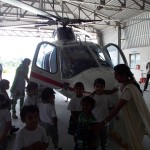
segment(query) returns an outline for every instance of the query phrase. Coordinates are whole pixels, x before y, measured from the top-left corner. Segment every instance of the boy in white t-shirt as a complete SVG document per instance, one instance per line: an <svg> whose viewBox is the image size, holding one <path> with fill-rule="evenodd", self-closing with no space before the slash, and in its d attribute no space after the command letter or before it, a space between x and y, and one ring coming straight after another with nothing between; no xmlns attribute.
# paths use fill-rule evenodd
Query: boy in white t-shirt
<svg viewBox="0 0 150 150"><path fill-rule="evenodd" d="M81 101L84 96L83 94L84 90L84 86L82 82L76 82L74 86L75 96L72 98L71 99L68 105L67 109L70 110L71 114L69 122L68 133L69 134L74 136L75 138L75 134L77 126L78 117L80 113L82 110Z"/></svg>
<svg viewBox="0 0 150 150"><path fill-rule="evenodd" d="M26 91L27 93L24 99L24 105L36 105L37 107L38 103L38 84L34 82L29 82L26 88Z"/></svg>
<svg viewBox="0 0 150 150"><path fill-rule="evenodd" d="M55 101L54 103L55 97L55 93L53 89L49 88L46 88L42 91L41 95L42 103L39 104L40 120L40 125L44 127L47 133L47 135L51 137L52 138L52 142L53 144L55 149L61 150L61 148L58 148L58 140L59 142L58 135L57 119L55 107Z"/></svg>
<svg viewBox="0 0 150 150"><path fill-rule="evenodd" d="M97 78L94 82L94 86L95 92L92 94L91 95L95 100L95 106L92 112L93 112L94 115L97 121L98 122L99 122L103 121L105 117L109 114L109 108L108 110L109 106L109 96L108 96L104 94L105 84L105 80L101 78ZM100 141L100 145L102 150L106 150L106 149L108 134L107 127L108 129L108 124L103 128L101 129L99 135L98 140L98 144Z"/></svg>
<svg viewBox="0 0 150 150"><path fill-rule="evenodd" d="M7 101L7 100L4 95L0 94L0 150L6 150L9 136L11 128L11 115L9 110L8 109L7 105L5 104Z"/></svg>
<svg viewBox="0 0 150 150"><path fill-rule="evenodd" d="M46 132L44 128L38 125L39 121L39 110L37 106L33 105L29 105L27 106L23 106L20 113L21 119L26 125L19 131L18 132L15 141L14 146L14 150L46 150L49 144L47 134L46 136Z"/></svg>

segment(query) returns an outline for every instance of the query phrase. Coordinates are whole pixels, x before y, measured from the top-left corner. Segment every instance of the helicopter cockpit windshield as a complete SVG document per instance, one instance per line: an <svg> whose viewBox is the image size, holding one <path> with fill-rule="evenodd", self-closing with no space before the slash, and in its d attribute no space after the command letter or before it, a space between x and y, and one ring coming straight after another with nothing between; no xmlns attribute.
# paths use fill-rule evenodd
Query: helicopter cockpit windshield
<svg viewBox="0 0 150 150"><path fill-rule="evenodd" d="M89 51L89 49L85 46L81 46L82 45L78 46L71 46L63 48L62 47L61 54L61 70L63 78L64 78L68 79L73 77L83 71L88 69L98 67L98 65Z"/></svg>
<svg viewBox="0 0 150 150"><path fill-rule="evenodd" d="M41 68L51 73L56 73L58 68L57 67L57 60L56 47L52 45L45 43L44 43L40 46L40 50L37 58L36 65Z"/></svg>
<svg viewBox="0 0 150 150"><path fill-rule="evenodd" d="M111 59L106 52L103 52L105 51L101 48L100 47L99 45L94 45L90 46L90 47L94 53L97 58L97 59L100 64L101 65L105 67L109 67L113 68L113 63L112 65Z"/></svg>

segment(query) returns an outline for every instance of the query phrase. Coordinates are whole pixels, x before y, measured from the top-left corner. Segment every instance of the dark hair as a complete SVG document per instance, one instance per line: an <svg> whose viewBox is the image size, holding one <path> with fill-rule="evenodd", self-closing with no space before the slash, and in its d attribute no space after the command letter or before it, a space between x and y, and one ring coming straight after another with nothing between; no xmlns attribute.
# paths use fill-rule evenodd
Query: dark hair
<svg viewBox="0 0 150 150"><path fill-rule="evenodd" d="M80 87L84 89L84 84L81 82L76 82L74 85L74 90L76 87Z"/></svg>
<svg viewBox="0 0 150 150"><path fill-rule="evenodd" d="M6 79L2 79L0 82L0 89L3 89L4 86L8 84L8 86L10 82L7 80Z"/></svg>
<svg viewBox="0 0 150 150"><path fill-rule="evenodd" d="M35 113L35 112L39 113L39 110L37 106L33 105L25 105L21 108L20 115L22 122L24 122L25 118L27 113Z"/></svg>
<svg viewBox="0 0 150 150"><path fill-rule="evenodd" d="M138 89L142 94L142 89L141 91L140 86L137 82L134 77L134 75L131 71L129 67L125 64L119 64L115 66L114 69L115 72L121 75L126 75L133 83Z"/></svg>
<svg viewBox="0 0 150 150"><path fill-rule="evenodd" d="M34 82L29 82L26 88L27 92L29 92L33 89L34 89L38 88L38 84Z"/></svg>
<svg viewBox="0 0 150 150"><path fill-rule="evenodd" d="M50 96L51 96L56 93L54 91L52 88L46 88L42 91L41 95L42 101L44 101L48 99L49 97Z"/></svg>
<svg viewBox="0 0 150 150"><path fill-rule="evenodd" d="M81 101L81 105L84 103L90 103L93 108L95 107L95 100L90 96L87 96L83 97Z"/></svg>
<svg viewBox="0 0 150 150"><path fill-rule="evenodd" d="M94 84L94 88L96 84L100 84L105 86L105 80L101 78L97 78L96 80L95 78Z"/></svg>
<svg viewBox="0 0 150 150"><path fill-rule="evenodd" d="M31 60L28 58L24 58L24 61L23 59L22 64L26 64L28 61L30 64Z"/></svg>

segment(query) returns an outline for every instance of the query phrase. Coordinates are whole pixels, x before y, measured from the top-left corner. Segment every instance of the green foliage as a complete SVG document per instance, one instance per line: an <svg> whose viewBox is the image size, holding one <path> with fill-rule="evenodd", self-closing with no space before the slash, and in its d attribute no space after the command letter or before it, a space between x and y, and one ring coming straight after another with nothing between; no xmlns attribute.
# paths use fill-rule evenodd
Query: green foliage
<svg viewBox="0 0 150 150"><path fill-rule="evenodd" d="M21 58L14 58L16 59L8 60L4 60L2 61L3 69L3 73L5 73L14 72L16 69L20 64L22 60Z"/></svg>

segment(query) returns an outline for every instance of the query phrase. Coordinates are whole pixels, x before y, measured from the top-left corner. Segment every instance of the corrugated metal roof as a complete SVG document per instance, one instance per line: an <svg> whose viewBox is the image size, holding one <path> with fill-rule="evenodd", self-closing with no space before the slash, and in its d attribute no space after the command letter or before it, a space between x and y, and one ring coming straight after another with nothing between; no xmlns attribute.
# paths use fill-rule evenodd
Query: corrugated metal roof
<svg viewBox="0 0 150 150"><path fill-rule="evenodd" d="M103 1L97 0L43 0L39 1L27 0L1 0L0 3L0 27L16 25L29 24L33 23L35 24L41 22L38 17L34 13L24 10L21 5L10 4L11 1L16 2L21 2L29 5L35 8L37 8L45 12L49 13L53 15L70 18L72 19L74 18L79 19L77 18L84 19L101 19L104 21L101 21L93 23L87 23L83 25L78 25L79 27L88 28L86 29L90 31L103 30L108 27L111 26L117 26L116 22L120 22L122 24L124 21L126 25L128 25L144 20L139 20L137 19L142 19L142 15L141 14L148 12L150 12L150 4L149 0L126 0L122 1L116 0L101 0ZM149 19L150 18L149 13L148 13L145 19ZM43 26L42 28L48 29ZM53 27L49 27L50 30ZM34 19L36 18L37 20Z"/></svg>

